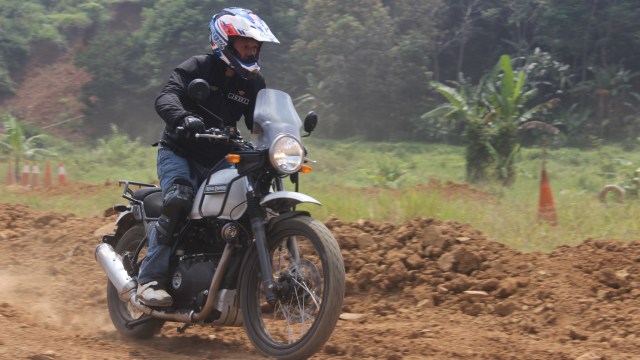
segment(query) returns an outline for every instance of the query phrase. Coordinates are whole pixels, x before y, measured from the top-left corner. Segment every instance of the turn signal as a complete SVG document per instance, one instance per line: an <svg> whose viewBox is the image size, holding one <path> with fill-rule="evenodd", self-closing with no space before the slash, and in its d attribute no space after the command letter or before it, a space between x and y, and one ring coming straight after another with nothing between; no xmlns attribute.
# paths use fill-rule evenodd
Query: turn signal
<svg viewBox="0 0 640 360"><path fill-rule="evenodd" d="M312 172L312 168L310 166L306 165L302 165L301 169L300 170L301 173L308 173Z"/></svg>
<svg viewBox="0 0 640 360"><path fill-rule="evenodd" d="M236 164L240 162L241 158L240 155L236 154L229 154L224 158L230 163Z"/></svg>
<svg viewBox="0 0 640 360"><path fill-rule="evenodd" d="M129 207L126 205L119 204L115 204L112 208L115 212L123 212L129 210Z"/></svg>

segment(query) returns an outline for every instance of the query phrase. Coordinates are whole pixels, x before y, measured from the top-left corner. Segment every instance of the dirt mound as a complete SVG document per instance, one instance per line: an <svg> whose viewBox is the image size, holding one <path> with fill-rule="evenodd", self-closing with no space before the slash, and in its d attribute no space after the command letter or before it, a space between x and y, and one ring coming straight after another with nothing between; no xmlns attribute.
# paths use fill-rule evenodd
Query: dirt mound
<svg viewBox="0 0 640 360"><path fill-rule="evenodd" d="M347 289L343 317L331 339L316 358L459 359L634 359L640 351L640 306L638 302L640 294L640 244L591 239L576 247L561 247L548 254L537 253L523 254L488 239L468 225L425 218L416 218L401 224L365 222L344 222L333 218L326 221L341 245L347 271ZM167 324L161 335L149 341L138 343L121 338L109 322L106 306L105 290L106 277L93 258L100 233L110 232L115 217L79 217L69 214L35 211L25 206L0 204L0 354L0 358L56 359L61 358L163 358L184 359L207 358L257 358L242 329L214 328L190 328L185 335L174 331L179 324Z"/></svg>

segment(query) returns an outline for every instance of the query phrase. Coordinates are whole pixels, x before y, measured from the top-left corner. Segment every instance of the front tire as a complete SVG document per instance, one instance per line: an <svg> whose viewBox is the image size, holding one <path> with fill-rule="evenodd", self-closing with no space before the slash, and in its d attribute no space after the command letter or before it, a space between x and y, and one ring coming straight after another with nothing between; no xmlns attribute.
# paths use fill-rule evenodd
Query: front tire
<svg viewBox="0 0 640 360"><path fill-rule="evenodd" d="M272 275L283 288L275 305L268 305L262 287L262 279L257 255L255 251L248 261L242 275L240 288L243 319L245 329L249 338L258 352L266 356L282 359L300 359L307 358L318 352L332 334L341 312L345 287L345 273L343 259L337 242L330 232L322 223L307 216L299 216L277 222L267 235L267 243L274 274Z"/></svg>
<svg viewBox="0 0 640 360"><path fill-rule="evenodd" d="M107 291L107 301L110 317L114 325L120 333L129 338L142 339L147 339L152 337L159 332L165 321L158 319L153 319L130 329L126 327L126 323L143 317L143 313L136 309L128 302L123 302L119 297L118 292L114 286L108 280ZM118 254L122 255L126 252L133 254L145 237L144 225L138 224L129 229L122 237L117 244L115 250Z"/></svg>

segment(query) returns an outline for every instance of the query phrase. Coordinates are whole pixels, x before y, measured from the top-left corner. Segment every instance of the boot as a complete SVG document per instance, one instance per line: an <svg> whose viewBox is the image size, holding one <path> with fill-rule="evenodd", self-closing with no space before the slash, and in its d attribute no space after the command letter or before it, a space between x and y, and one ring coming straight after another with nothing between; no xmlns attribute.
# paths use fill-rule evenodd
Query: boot
<svg viewBox="0 0 640 360"><path fill-rule="evenodd" d="M171 297L165 290L163 286L156 281L152 281L145 284L139 284L137 291L137 299L144 304L148 306L171 306L173 302Z"/></svg>

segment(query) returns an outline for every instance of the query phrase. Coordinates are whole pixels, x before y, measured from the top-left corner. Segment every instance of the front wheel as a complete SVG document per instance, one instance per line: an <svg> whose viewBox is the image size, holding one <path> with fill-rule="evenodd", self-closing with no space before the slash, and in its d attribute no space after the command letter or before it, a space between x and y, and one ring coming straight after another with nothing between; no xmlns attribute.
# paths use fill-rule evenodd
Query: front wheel
<svg viewBox="0 0 640 360"><path fill-rule="evenodd" d="M274 273L273 277L281 287L276 305L267 304L263 290L259 264L256 252L250 259L241 277L241 304L244 326L250 339L257 351L266 356L282 359L297 359L308 358L317 352L331 336L340 315L344 296L345 284L344 262L337 242L330 232L322 223L307 216L299 216L278 222L267 234L268 249Z"/></svg>
<svg viewBox="0 0 640 360"><path fill-rule="evenodd" d="M121 300L115 287L108 281L107 290L107 300L110 317L112 322L119 332L128 337L139 339L145 339L153 336L160 331L164 323L164 320L153 319L149 321L129 329L126 325L130 321L140 319L144 314L138 310L129 302L125 302ZM144 240L145 236L144 226L140 224L132 227L124 234L117 244L115 250L118 254L123 255L126 251L133 255L140 243Z"/></svg>

